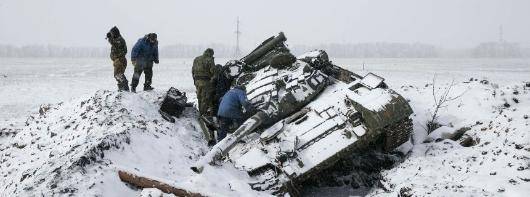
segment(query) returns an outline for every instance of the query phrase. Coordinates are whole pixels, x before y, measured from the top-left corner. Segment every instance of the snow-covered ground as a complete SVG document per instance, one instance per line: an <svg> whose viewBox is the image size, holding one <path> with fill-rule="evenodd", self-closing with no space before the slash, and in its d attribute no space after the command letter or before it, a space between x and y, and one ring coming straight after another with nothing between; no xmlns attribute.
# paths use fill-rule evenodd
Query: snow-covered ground
<svg viewBox="0 0 530 197"><path fill-rule="evenodd" d="M493 80L487 84L481 83L480 79L469 83L458 83L453 89L453 95L464 93L461 98L448 103L448 107L441 112L439 121L443 126L426 136L424 125L429 114L428 106L432 105L432 86L416 86L402 87L398 90L411 99L411 104L416 113L414 117L414 134L415 143L404 162L389 170L382 172L384 189L376 189L372 194L386 196L389 189L393 193L410 190L410 194L414 195L455 196L467 196L471 194L479 196L526 196L530 191L530 118L530 87L525 87L522 82L506 85L493 84ZM477 144L470 147L463 147L457 142L445 138L464 126L471 129L465 133L475 140Z"/></svg>
<svg viewBox="0 0 530 197"><path fill-rule="evenodd" d="M194 111L190 110L174 125L165 121L155 111L165 90L172 86L188 92L189 98L194 99L194 89L191 77L191 59L162 59L160 65L155 65L153 85L158 90L152 93L116 93L110 62L105 59L0 59L0 180L0 197L14 193L32 195L73 192L78 194L112 196L120 194L139 195L140 191L131 190L117 178L116 169L123 169L152 176L193 191L220 196L259 195L244 184L251 178L228 165L212 170L205 170L206 174L194 175L188 167L208 149L196 127ZM385 78L389 86L409 100L414 112L414 144L404 145L401 149L408 153L405 161L391 169L383 171L380 187L366 190L361 194L381 196L393 196L401 192L416 195L459 196L526 196L530 190L530 87L524 87L525 82L530 82L530 59L335 59L334 63L361 74L372 72ZM432 91L432 80L436 73L436 92L442 92L454 78L456 84L450 95L464 94L441 111L439 120L444 126L427 136L424 126L433 104ZM478 140L478 145L464 147L454 141L439 139L463 127L471 127L466 134ZM359 191L346 188L321 188L306 194L311 196L336 195L348 195ZM39 105L60 102L50 105L50 110L39 115ZM132 67L128 67L126 76L131 77Z"/></svg>

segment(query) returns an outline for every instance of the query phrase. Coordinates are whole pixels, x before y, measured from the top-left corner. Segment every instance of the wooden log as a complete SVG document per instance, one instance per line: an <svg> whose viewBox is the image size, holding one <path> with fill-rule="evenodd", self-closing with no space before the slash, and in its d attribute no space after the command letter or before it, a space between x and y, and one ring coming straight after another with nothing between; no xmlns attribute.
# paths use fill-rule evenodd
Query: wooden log
<svg viewBox="0 0 530 197"><path fill-rule="evenodd" d="M173 194L177 196L188 197L204 197L204 195L198 193L194 193L180 188L177 188L168 184L152 179L144 177L138 176L134 174L120 170L118 173L120 180L124 182L128 183L140 188L155 188L160 190L165 193L169 193Z"/></svg>

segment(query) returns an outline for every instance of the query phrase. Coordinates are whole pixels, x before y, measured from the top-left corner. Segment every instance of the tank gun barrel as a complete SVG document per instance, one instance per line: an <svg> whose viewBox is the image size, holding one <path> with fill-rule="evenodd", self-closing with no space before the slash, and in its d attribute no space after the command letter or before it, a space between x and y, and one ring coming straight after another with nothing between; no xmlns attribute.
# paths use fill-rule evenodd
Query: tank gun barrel
<svg viewBox="0 0 530 197"><path fill-rule="evenodd" d="M241 59L241 62L243 62L247 64L251 64L270 51L275 48L278 44L283 42L287 40L283 32L281 32L276 36L270 37L270 38L266 40L259 46L246 56Z"/></svg>
<svg viewBox="0 0 530 197"><path fill-rule="evenodd" d="M195 172L200 174L203 170L205 165L214 163L219 160L224 156L228 154L228 153L235 145L238 142L244 137L254 131L262 124L264 119L268 117L266 113L260 111L254 115L243 123L234 133L229 135L219 142L204 156L193 166L190 168Z"/></svg>

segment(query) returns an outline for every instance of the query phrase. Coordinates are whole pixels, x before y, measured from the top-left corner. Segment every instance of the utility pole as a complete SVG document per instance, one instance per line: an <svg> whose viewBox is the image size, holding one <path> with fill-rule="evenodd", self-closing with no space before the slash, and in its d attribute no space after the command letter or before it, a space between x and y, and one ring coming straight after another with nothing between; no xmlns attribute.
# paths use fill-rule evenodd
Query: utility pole
<svg viewBox="0 0 530 197"><path fill-rule="evenodd" d="M237 17L236 26L236 32L235 30L236 38L236 45L234 57L237 58L239 57L240 53L240 49L239 40L241 33L239 28L240 20L239 22L239 17Z"/></svg>
<svg viewBox="0 0 530 197"><path fill-rule="evenodd" d="M236 33L236 46L234 56L236 58L240 57L239 56L241 51L240 50L240 46L239 41L241 33L239 28L240 20L239 22L239 17L237 17L236 28L235 35Z"/></svg>

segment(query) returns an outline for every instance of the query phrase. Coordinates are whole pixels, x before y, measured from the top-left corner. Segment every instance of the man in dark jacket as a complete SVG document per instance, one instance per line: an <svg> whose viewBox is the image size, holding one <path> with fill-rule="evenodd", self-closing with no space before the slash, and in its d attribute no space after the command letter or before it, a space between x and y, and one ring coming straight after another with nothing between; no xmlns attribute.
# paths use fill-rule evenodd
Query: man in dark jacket
<svg viewBox="0 0 530 197"><path fill-rule="evenodd" d="M203 55L199 56L194 59L192 70L192 74L194 82L197 92L197 97L199 105L199 111L200 115L204 116L211 117L215 115L213 112L215 88L217 79L216 78L216 68L213 57L214 53L213 49L209 48L204 51Z"/></svg>
<svg viewBox="0 0 530 197"><path fill-rule="evenodd" d="M214 105L213 110L214 108L214 114L218 114L217 113L221 99L224 95L230 88L232 80L231 75L230 77L228 71L227 73L227 68L224 67L218 64L216 66L216 74L217 74L215 86L215 90Z"/></svg>
<svg viewBox="0 0 530 197"><path fill-rule="evenodd" d="M107 34L106 38L111 45L111 50L110 57L113 62L114 70L114 78L116 79L119 92L120 91L129 91L128 82L124 73L126 69L127 65L127 60L125 56L127 52L127 48L126 43L120 33L118 28L115 25Z"/></svg>
<svg viewBox="0 0 530 197"><path fill-rule="evenodd" d="M248 114L253 109L252 105L248 102L245 88L242 86L237 86L227 92L222 98L220 104L217 115L219 119L218 142L226 137L227 132L231 132L238 128L245 120L245 115L242 111L243 107Z"/></svg>
<svg viewBox="0 0 530 197"><path fill-rule="evenodd" d="M153 71L152 73L153 62L157 64L159 63L158 47L157 34L153 33L150 33L142 38L140 38L134 46L131 53L131 59L134 66L134 73L131 84L131 91L136 93L136 88L139 82L139 79L143 71L145 74L144 91L155 89L151 87Z"/></svg>

